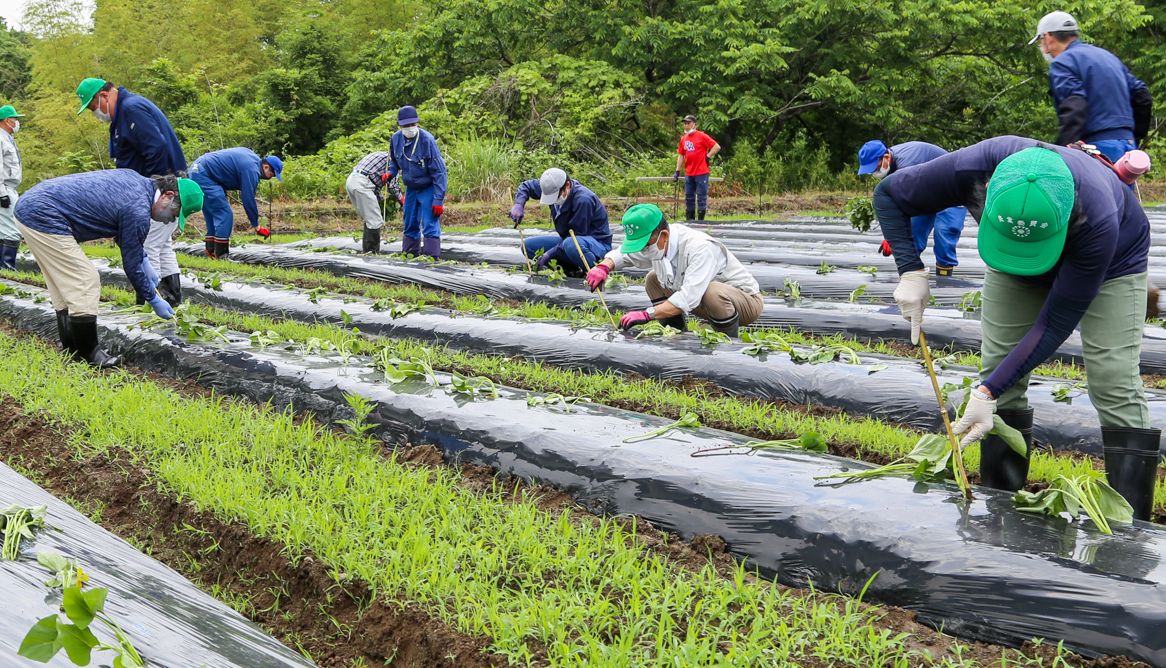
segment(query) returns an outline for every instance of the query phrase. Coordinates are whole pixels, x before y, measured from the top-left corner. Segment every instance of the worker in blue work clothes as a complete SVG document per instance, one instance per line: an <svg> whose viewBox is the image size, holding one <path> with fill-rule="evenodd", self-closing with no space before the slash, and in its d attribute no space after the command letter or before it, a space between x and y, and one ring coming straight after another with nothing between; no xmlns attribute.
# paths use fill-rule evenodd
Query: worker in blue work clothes
<svg viewBox="0 0 1166 668"><path fill-rule="evenodd" d="M151 227L184 221L185 217L200 210L203 202L203 193L195 181L170 175L147 178L125 168L73 174L42 181L25 192L15 206L16 224L40 268L56 312L58 333L63 348L78 358L100 368L115 366L119 360L107 354L98 344L96 319L100 294L100 279L97 271L80 246L80 242L111 237L120 248L123 268L136 293L162 318L173 318L173 307L155 291L160 279L145 254L144 245Z"/></svg>
<svg viewBox="0 0 1166 668"><path fill-rule="evenodd" d="M532 197L538 198L540 203L548 206L557 235L536 236L525 240L523 250L528 259L537 259L537 267L543 270L552 260L564 266L564 270L582 275L611 250L611 235L607 210L597 195L576 180L570 179L565 171L559 168L551 168L544 171L540 178L524 181L518 189L510 215L516 227L523 221L525 203ZM569 237L572 231L584 255L582 259L574 241Z"/></svg>
<svg viewBox="0 0 1166 668"><path fill-rule="evenodd" d="M403 253L414 255L423 254L439 260L441 248L440 220L447 188L448 174L442 155L433 136L419 126L419 117L414 106L402 106L398 112L398 130L390 139L389 180L398 174L405 187Z"/></svg>
<svg viewBox="0 0 1166 668"><path fill-rule="evenodd" d="M875 189L873 203L883 235L891 243L900 279L893 296L911 327L911 341L917 344L930 294L928 273L913 242L910 217L966 205L979 220L977 250L987 266L982 294L982 377L954 429L968 443L981 440L981 480L988 486L1014 491L1026 484L1029 458L1011 449L999 436L988 436L995 415L1024 434L1030 454L1033 414L1026 397L1031 371L1051 357L1077 327L1080 331L1090 398L1099 415L1107 481L1133 506L1135 517L1148 520L1158 466L1161 430L1152 428L1140 373L1140 363L1150 230L1148 219L1136 197L1108 165L1086 151L1014 136L993 138L888 176Z"/></svg>
<svg viewBox="0 0 1166 668"><path fill-rule="evenodd" d="M261 237L270 238L270 232L265 221L261 220L255 198L259 181L273 178L282 181L283 162L278 156L269 155L262 159L253 151L244 147L236 147L207 153L194 161L190 167L190 178L196 181L204 191L205 199L202 210L207 228L205 240L206 253L209 258L227 259L229 255L230 241L234 223L233 212L227 197L226 190L237 190L250 225Z"/></svg>
<svg viewBox="0 0 1166 668"><path fill-rule="evenodd" d="M929 237L934 236L935 271L937 276L950 277L958 264L957 247L963 229L966 211L963 207L954 207L934 213L914 216L911 221L916 254L920 253L927 247ZM859 175L870 174L880 180L899 169L925 163L948 153L943 148L926 142L914 141L898 144L888 148L881 140L872 140L865 143L859 150ZM891 247L884 241L880 249L884 256L891 256Z"/></svg>
<svg viewBox="0 0 1166 668"><path fill-rule="evenodd" d="M21 238L20 234L16 227L13 209L18 200L17 188L22 180L22 164L19 150L13 137L20 130L20 115L12 105L5 105L0 108L0 269L17 270L16 261Z"/></svg>
<svg viewBox="0 0 1166 668"><path fill-rule="evenodd" d="M1145 139L1149 131L1152 113L1152 97L1146 85L1134 76L1116 56L1102 48L1079 41L1079 25L1072 15L1062 11L1055 11L1040 18L1036 34L1028 44L1039 43L1042 54L1049 64L1050 92L1059 118L1060 130L1056 143L1065 146L1080 140L1095 146L1114 163Z"/></svg>
<svg viewBox="0 0 1166 668"><path fill-rule="evenodd" d="M186 162L182 148L172 126L163 112L150 100L99 78L86 78L77 86L76 93L81 103L78 115L88 108L98 120L109 124L109 153L117 168L130 169L145 177L170 175L185 176ZM178 223L152 226L145 244L145 250L155 271L163 278L159 288L161 294L173 307L181 303L180 271L172 244L172 239Z"/></svg>

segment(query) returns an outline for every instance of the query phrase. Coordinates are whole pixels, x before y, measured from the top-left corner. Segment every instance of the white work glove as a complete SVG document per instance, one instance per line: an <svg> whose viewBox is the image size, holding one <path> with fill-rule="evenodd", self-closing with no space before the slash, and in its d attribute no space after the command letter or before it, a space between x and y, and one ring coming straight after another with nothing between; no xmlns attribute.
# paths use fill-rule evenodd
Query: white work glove
<svg viewBox="0 0 1166 668"><path fill-rule="evenodd" d="M924 309L930 300L929 273L926 268L919 270L907 272L901 275L898 285L893 294L894 299L899 306L903 317L911 323L911 344L918 344Z"/></svg>
<svg viewBox="0 0 1166 668"><path fill-rule="evenodd" d="M953 426L953 431L956 435L965 434L961 441L961 447L965 447L974 442L981 440L993 427L997 401L975 388L963 415Z"/></svg>

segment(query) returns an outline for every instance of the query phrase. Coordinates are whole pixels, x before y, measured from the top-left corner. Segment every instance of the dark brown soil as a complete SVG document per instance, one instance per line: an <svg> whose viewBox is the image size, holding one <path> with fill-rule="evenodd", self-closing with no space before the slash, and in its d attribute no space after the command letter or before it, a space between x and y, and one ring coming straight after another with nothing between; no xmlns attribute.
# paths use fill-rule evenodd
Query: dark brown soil
<svg viewBox="0 0 1166 668"><path fill-rule="evenodd" d="M225 524L162 491L146 470L133 464L127 453L114 450L78 461L64 434L56 433L39 420L24 414L11 399L0 400L0 458L19 468L55 494L85 508L100 508L100 522L105 528L125 538L206 589L216 585L252 603L242 612L290 647L305 649L320 667L360 665L429 666L506 666L506 658L486 652L489 639L469 637L409 605L391 605L373 596L361 582L338 586L323 564L308 555L294 565L283 555L281 544L255 537L242 523ZM200 564L197 572L190 571L191 562Z"/></svg>

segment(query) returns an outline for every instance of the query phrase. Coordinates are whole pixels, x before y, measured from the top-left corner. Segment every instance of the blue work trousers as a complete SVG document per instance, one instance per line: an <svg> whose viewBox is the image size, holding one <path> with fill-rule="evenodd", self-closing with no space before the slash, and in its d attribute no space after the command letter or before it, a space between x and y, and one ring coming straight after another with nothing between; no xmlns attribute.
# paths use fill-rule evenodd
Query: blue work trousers
<svg viewBox="0 0 1166 668"><path fill-rule="evenodd" d="M203 191L204 199L202 212L207 228L207 236L224 241L230 239L233 229L233 212L224 189L215 183L208 181L203 181L199 183Z"/></svg>
<svg viewBox="0 0 1166 668"><path fill-rule="evenodd" d="M952 207L931 215L912 217L911 222L916 251L921 253L928 246L928 240L934 230L934 252L938 266L954 267L958 264L956 250L963 229L966 211L963 207Z"/></svg>
<svg viewBox="0 0 1166 668"><path fill-rule="evenodd" d="M569 265L586 270L573 241L570 237L563 239L556 235L534 236L525 240L525 248L526 256L533 261L540 248L544 253L549 253L558 247L562 247L562 252L557 254L557 258L561 258ZM579 244L587 261L587 266L594 267L598 260L602 259L611 249L610 245L606 245L599 242L592 236L577 236Z"/></svg>
<svg viewBox="0 0 1166 668"><path fill-rule="evenodd" d="M405 194L404 215L404 236L412 239L429 238L441 238L440 218L434 215L432 209L434 197L434 188L430 186L423 188L417 188L407 187Z"/></svg>
<svg viewBox="0 0 1166 668"><path fill-rule="evenodd" d="M707 210L707 202L709 186L709 172L701 175L685 177L685 205L686 211L702 211Z"/></svg>
<svg viewBox="0 0 1166 668"><path fill-rule="evenodd" d="M1108 158L1111 162L1115 163L1126 153L1136 148L1136 144L1130 140L1098 140L1093 142L1087 142L1096 146L1099 151Z"/></svg>

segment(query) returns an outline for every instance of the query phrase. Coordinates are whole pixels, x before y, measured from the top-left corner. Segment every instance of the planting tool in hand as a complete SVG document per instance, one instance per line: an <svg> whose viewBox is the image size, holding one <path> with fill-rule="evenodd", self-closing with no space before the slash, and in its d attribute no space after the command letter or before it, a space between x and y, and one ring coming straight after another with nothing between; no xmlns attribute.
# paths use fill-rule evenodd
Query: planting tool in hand
<svg viewBox="0 0 1166 668"><path fill-rule="evenodd" d="M526 263L528 273L533 273L533 268L532 268L529 256L527 254L525 243L524 235L520 227L518 229L520 241L520 248Z"/></svg>
<svg viewBox="0 0 1166 668"><path fill-rule="evenodd" d="M585 256L573 230L568 230L573 241L584 267L587 272L591 272L591 267ZM604 298L602 288L597 288L596 291L599 297L602 306L611 319L614 328L618 329L618 325L614 316L608 307Z"/></svg>
<svg viewBox="0 0 1166 668"><path fill-rule="evenodd" d="M935 393L946 432L952 448L952 455L956 470L956 481L966 500L972 500L972 494L963 459L960 444L954 433L940 387L937 379L931 354L927 344L924 332L920 328L919 341L927 370Z"/></svg>
<svg viewBox="0 0 1166 668"><path fill-rule="evenodd" d="M678 213L679 191L679 179L674 177L674 206L673 221L677 220Z"/></svg>

